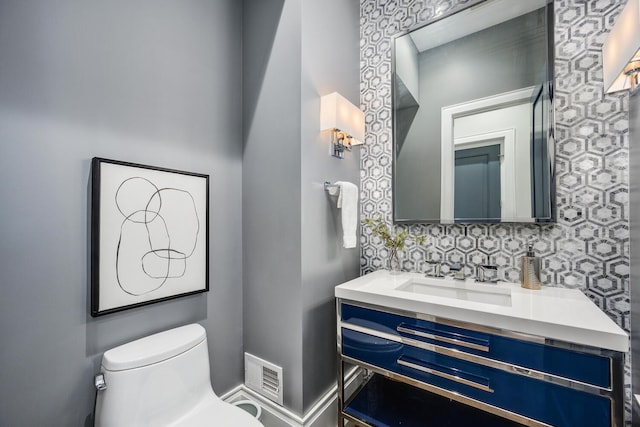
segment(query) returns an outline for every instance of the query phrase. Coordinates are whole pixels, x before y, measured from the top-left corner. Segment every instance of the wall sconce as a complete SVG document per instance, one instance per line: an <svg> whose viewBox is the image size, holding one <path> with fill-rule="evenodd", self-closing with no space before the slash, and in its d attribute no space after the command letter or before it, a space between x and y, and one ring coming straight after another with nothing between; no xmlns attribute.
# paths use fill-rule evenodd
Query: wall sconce
<svg viewBox="0 0 640 427"><path fill-rule="evenodd" d="M640 62L640 0L629 0L614 25L603 46L603 72L605 93L611 93L629 89L633 92L639 84Z"/></svg>
<svg viewBox="0 0 640 427"><path fill-rule="evenodd" d="M336 92L321 97L321 108L320 131L330 130L332 135L332 141L330 147L330 154L335 157L340 158L344 158L344 150L351 151L351 146L362 144L364 140L364 114L360 109L338 93Z"/></svg>

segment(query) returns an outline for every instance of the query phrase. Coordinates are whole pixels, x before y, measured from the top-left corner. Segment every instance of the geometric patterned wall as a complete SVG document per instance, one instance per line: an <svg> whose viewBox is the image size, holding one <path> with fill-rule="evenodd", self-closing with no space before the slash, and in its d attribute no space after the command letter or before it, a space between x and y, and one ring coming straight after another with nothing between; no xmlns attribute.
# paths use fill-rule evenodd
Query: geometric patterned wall
<svg viewBox="0 0 640 427"><path fill-rule="evenodd" d="M472 274L471 265L486 263L499 265L501 280L518 281L520 257L528 240L534 241L536 253L543 258L543 284L579 288L625 330L629 332L629 305L628 94L604 95L601 50L605 38L626 2L619 0L555 0L555 41L556 169L558 220L554 225L509 224L453 225L426 224L396 227L409 227L411 234L425 234L431 237L429 248L407 247L403 257L403 270L422 271L425 257L441 260L445 265L458 262L466 266L467 274ZM390 225L392 221L392 165L391 42L392 36L430 21L441 14L463 7L470 0L361 0L360 30L361 34L361 106L365 114L366 136L361 151L361 216L381 215ZM369 227L361 227L361 269L363 274L386 267L387 251ZM627 362L627 402L630 402L629 362Z"/></svg>

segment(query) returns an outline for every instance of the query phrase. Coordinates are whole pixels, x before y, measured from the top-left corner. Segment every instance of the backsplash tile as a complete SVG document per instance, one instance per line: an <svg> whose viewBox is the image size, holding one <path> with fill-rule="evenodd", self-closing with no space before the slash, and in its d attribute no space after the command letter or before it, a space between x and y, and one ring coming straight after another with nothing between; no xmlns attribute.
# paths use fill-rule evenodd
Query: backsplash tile
<svg viewBox="0 0 640 427"><path fill-rule="evenodd" d="M590 298L625 330L630 331L629 310L628 95L603 95L601 47L624 3L618 0L555 0L556 59L555 64L557 145L556 150L556 166L558 222L552 225L521 224L425 225L398 226L409 227L412 234L430 235L430 245L427 250L414 246L406 247L402 269L422 272L424 259L441 260L448 264L459 262L466 265L467 275L473 274L469 266L481 262L499 265L501 280L519 281L519 258L524 254L527 241L532 240L537 254L543 258L543 284L582 289ZM379 215L392 223L392 194L391 37L468 4L470 0L361 0L361 100L366 122L366 136L361 155L362 217ZM386 267L387 250L368 227L362 227L361 242L362 249L361 268L363 274ZM630 370L627 362L627 406L630 411Z"/></svg>

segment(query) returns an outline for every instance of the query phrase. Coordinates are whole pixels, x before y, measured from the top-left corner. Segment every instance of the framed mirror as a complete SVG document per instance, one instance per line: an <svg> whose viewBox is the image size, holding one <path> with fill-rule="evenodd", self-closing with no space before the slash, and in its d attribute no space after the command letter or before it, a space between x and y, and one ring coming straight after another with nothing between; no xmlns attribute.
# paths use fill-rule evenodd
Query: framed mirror
<svg viewBox="0 0 640 427"><path fill-rule="evenodd" d="M483 0L474 2L463 10L397 36L393 40L393 213L395 223L446 223L555 222L553 86L553 2L548 0Z"/></svg>

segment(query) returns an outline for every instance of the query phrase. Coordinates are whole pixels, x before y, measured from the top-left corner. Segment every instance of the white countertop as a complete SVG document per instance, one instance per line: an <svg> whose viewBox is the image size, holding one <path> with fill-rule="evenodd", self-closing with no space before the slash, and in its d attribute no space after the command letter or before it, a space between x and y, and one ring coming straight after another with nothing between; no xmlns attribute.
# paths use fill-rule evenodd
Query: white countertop
<svg viewBox="0 0 640 427"><path fill-rule="evenodd" d="M629 348L629 340L628 335L579 290L554 287L544 287L540 290L530 290L522 288L519 284L500 282L496 284L480 284L468 279L465 283L448 278L442 279L425 278L424 274L414 273L402 273L394 275L385 270L380 270L339 285L335 289L335 296L343 299L466 322L574 343L623 352L627 352ZM484 290L511 295L510 304L502 305L404 291L396 289L412 280L432 282L442 286L465 290Z"/></svg>

